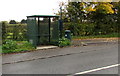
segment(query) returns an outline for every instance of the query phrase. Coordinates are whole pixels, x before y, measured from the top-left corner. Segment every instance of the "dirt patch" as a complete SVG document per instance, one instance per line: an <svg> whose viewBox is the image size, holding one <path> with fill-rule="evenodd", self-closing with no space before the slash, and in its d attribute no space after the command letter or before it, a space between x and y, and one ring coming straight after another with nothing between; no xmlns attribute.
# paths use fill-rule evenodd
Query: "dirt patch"
<svg viewBox="0 0 120 76"><path fill-rule="evenodd" d="M114 42L118 42L119 38L94 38L90 39L73 39L72 41L72 45L75 46L83 46L86 45L84 46L93 45L106 44L108 44Z"/></svg>
<svg viewBox="0 0 120 76"><path fill-rule="evenodd" d="M114 38L96 38L84 39L72 39L75 40L116 40L120 39L120 38L116 37Z"/></svg>

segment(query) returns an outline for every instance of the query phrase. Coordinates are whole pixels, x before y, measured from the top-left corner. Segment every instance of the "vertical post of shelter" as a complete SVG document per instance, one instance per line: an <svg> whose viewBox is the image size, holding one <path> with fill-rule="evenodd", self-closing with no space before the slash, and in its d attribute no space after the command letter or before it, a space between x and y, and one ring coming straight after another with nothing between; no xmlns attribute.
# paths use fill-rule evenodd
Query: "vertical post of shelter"
<svg viewBox="0 0 120 76"><path fill-rule="evenodd" d="M38 16L38 26L37 24L38 28L38 42L40 42L40 32L39 34L40 28L40 21ZM41 43L36 43L39 44Z"/></svg>
<svg viewBox="0 0 120 76"><path fill-rule="evenodd" d="M49 18L49 44L50 42L50 27L51 21L49 16Z"/></svg>

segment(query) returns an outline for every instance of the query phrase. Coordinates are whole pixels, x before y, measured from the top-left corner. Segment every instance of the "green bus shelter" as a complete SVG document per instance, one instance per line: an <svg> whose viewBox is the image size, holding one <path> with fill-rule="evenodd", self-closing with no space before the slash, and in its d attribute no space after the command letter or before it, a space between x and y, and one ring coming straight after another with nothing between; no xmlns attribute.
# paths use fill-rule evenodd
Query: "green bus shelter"
<svg viewBox="0 0 120 76"><path fill-rule="evenodd" d="M31 16L27 16L27 33L28 41L32 43L34 46L43 45L58 45L59 43L60 30L59 26L60 28L59 20L59 16L57 15L33 15Z"/></svg>

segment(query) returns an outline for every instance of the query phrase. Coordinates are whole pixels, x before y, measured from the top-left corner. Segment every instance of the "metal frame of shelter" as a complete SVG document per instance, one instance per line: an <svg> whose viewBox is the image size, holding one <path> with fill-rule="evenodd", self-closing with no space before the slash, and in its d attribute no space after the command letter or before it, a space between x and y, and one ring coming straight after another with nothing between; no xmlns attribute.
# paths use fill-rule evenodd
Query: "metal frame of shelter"
<svg viewBox="0 0 120 76"><path fill-rule="evenodd" d="M27 16L27 33L28 41L32 43L34 46L43 45L57 45L59 44L60 30L60 25L59 16L57 15L33 15L31 16Z"/></svg>

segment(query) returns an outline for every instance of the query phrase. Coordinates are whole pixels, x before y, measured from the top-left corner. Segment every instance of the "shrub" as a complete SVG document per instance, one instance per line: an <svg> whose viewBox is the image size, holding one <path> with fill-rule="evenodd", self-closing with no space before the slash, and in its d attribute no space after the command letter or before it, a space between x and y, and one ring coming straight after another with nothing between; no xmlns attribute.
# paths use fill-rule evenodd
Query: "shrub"
<svg viewBox="0 0 120 76"><path fill-rule="evenodd" d="M18 52L31 50L35 49L32 44L26 41L17 41L9 40L5 40L3 46L2 44L2 49L3 49L2 53L9 53Z"/></svg>
<svg viewBox="0 0 120 76"><path fill-rule="evenodd" d="M32 44L26 41L18 41L17 44L17 49L14 50L14 52L26 51L35 49Z"/></svg>
<svg viewBox="0 0 120 76"><path fill-rule="evenodd" d="M16 41L10 40L5 40L3 45L2 46L3 51L4 49L7 50L13 50L17 48L17 44Z"/></svg>
<svg viewBox="0 0 120 76"><path fill-rule="evenodd" d="M71 41L70 40L66 38L63 38L59 40L59 47L62 47L71 45Z"/></svg>
<svg viewBox="0 0 120 76"><path fill-rule="evenodd" d="M95 23L76 23L70 22L72 23L64 23L64 29L67 30L65 29L70 30L72 31L70 32L72 32L74 36L84 36L93 35L94 31L94 29Z"/></svg>

